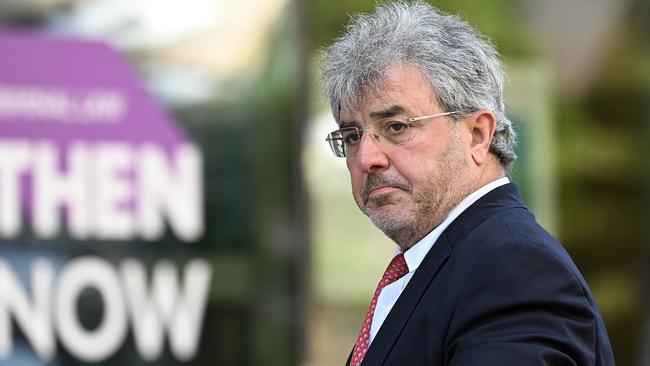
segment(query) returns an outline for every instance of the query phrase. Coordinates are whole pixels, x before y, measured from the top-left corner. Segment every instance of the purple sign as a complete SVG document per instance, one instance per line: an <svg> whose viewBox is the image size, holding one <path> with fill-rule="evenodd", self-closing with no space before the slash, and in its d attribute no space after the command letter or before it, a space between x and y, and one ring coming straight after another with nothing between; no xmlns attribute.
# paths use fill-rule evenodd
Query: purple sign
<svg viewBox="0 0 650 366"><path fill-rule="evenodd" d="M0 33L0 179L0 237L11 238L23 231L26 223L22 222L26 212L35 235L41 238L53 238L65 229L75 239L124 240L139 238L154 240L163 236L166 222L179 239L190 242L197 240L203 232L202 164L200 151L142 88L125 59L104 43L56 38L25 33Z"/></svg>
<svg viewBox="0 0 650 366"><path fill-rule="evenodd" d="M161 108L157 106L143 89L125 59L103 43L65 39L22 33L0 33L0 49L3 55L0 61L0 137L41 138L51 139L62 145L73 140L110 140L124 142L152 142L169 149L187 140L176 124Z"/></svg>
<svg viewBox="0 0 650 366"><path fill-rule="evenodd" d="M164 235L167 223L175 236L186 242L196 241L203 234L202 162L200 150L176 127L176 123L147 95L123 58L103 43L52 38L24 33L0 33L0 192L0 239L17 238L28 224L38 239L56 238L64 229L72 240L126 241L138 238L155 240ZM161 356L167 338L171 354L183 361L192 359L198 350L204 312L209 296L211 269L207 261L199 258L188 261L182 270L182 281L173 261L162 259L154 263L148 280L147 269L141 261L129 257L117 264L98 256L80 256L63 263L48 258L33 257L30 263L15 269L13 259L21 249L13 249L7 258L0 258L0 360L14 364L25 355L16 355L13 336L14 322L38 359L49 361L56 357L58 343L79 360L91 363L107 360L118 352L130 332L138 354L148 362ZM93 288L101 298L103 313L100 324L91 330L84 327L79 318L79 299L87 288ZM27 273L31 279L20 278L17 273Z"/></svg>

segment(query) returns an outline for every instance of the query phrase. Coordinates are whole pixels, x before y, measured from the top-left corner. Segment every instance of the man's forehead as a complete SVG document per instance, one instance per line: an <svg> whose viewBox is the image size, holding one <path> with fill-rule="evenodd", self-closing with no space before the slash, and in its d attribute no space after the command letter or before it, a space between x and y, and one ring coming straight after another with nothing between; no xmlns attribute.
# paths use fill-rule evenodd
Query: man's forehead
<svg viewBox="0 0 650 366"><path fill-rule="evenodd" d="M435 90L428 79L418 68L411 65L398 64L387 69L382 79L365 88L355 100L349 100L340 106L336 117L339 122L344 122L353 116L367 118L373 118L389 117L394 115L420 112L420 108L429 109L438 107Z"/></svg>
<svg viewBox="0 0 650 366"><path fill-rule="evenodd" d="M339 120L342 121L353 118L373 118L371 119L383 118L410 112L409 104L412 104L407 95L395 95L395 93L391 93L380 87L363 92L360 98L353 102L342 105L339 110Z"/></svg>

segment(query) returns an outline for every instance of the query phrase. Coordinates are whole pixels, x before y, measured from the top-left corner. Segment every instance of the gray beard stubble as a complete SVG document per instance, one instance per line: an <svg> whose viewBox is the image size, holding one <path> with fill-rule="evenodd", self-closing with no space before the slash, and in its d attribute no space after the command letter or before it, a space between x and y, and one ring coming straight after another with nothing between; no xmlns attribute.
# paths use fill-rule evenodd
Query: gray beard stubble
<svg viewBox="0 0 650 366"><path fill-rule="evenodd" d="M361 210L369 217L373 224L404 249L409 248L440 224L454 206L475 189L476 182L461 181L462 174L468 167L468 163L462 159L462 148L459 135L455 135L449 149L441 158L440 168L442 172L434 176L419 187L414 187L402 178L383 174L369 175L361 191L361 200L368 202L368 194L374 187L385 185L395 186L413 194L413 205L405 212L382 212L372 209L362 208L360 202L356 202ZM379 207L389 202L389 196L380 196L371 200Z"/></svg>

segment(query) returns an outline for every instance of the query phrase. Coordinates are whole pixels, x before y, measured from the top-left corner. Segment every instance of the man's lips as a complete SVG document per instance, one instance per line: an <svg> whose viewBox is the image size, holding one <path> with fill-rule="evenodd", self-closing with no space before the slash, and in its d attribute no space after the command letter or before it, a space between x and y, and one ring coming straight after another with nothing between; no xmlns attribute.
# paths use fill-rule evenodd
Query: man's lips
<svg viewBox="0 0 650 366"><path fill-rule="evenodd" d="M397 186L380 186L378 187L374 187L370 189L364 194L363 199L364 204L368 204L370 202L378 203L380 202L389 203L386 201L391 194L397 193L401 191L408 191L405 188Z"/></svg>
<svg viewBox="0 0 650 366"><path fill-rule="evenodd" d="M387 194L400 190L400 188L391 186L381 186L383 187L372 188L368 194L368 198L372 198L372 196L382 195Z"/></svg>
<svg viewBox="0 0 650 366"><path fill-rule="evenodd" d="M405 179L395 175L382 174L380 175L369 175L363 185L360 194L362 203L367 203L369 199L374 198L380 199L380 198L399 191L403 191L407 192L410 191L411 187Z"/></svg>

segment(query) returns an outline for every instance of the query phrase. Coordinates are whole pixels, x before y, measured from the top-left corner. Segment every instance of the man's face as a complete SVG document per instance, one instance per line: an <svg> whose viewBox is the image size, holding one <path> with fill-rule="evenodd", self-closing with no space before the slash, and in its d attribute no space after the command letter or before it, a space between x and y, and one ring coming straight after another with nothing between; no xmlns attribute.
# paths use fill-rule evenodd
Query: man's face
<svg viewBox="0 0 650 366"><path fill-rule="evenodd" d="M408 143L398 146L374 141L369 130L364 134L355 155L346 158L351 180L354 199L361 210L370 217L373 223L404 249L408 249L439 224L453 207L476 188L478 177L472 170L472 161L467 147L471 138L463 129L445 116L412 123L410 130L410 139ZM359 105L354 110L342 108L340 118L342 124L364 127L395 112L400 116L414 117L443 112L427 79L420 71L411 66L393 66L388 71L379 93L367 92Z"/></svg>

